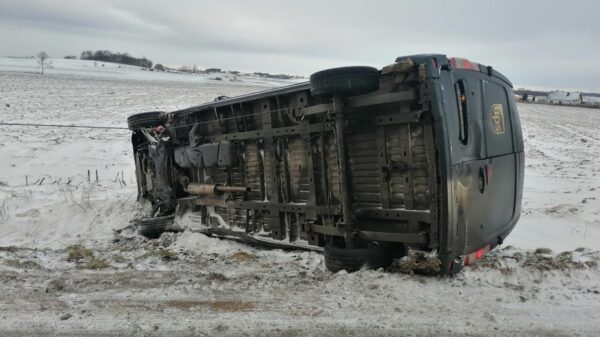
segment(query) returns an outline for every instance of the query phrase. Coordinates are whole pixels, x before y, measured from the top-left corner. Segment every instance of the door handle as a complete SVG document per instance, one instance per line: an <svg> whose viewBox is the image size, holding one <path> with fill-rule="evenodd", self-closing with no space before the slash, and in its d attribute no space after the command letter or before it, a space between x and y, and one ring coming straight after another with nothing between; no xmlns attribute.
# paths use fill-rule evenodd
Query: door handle
<svg viewBox="0 0 600 337"><path fill-rule="evenodd" d="M479 170L479 180L478 178L479 184L479 189L482 194L485 192L486 180L486 169L485 171L484 167L480 167Z"/></svg>

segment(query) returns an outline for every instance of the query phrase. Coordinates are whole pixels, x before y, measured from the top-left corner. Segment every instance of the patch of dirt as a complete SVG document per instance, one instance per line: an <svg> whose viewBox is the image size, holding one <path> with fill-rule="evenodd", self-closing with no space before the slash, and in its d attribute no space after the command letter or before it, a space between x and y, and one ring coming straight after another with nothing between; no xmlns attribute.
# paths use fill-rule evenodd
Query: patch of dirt
<svg viewBox="0 0 600 337"><path fill-rule="evenodd" d="M238 301L199 301L177 300L174 300L165 302L168 307L176 308L182 310L189 310L198 307L203 308L207 308L213 311L228 312L238 312L251 310L255 308L254 304L250 302Z"/></svg>
<svg viewBox="0 0 600 337"><path fill-rule="evenodd" d="M573 251L567 251L557 254L553 254L552 250L547 248L539 248L534 251L520 252L521 251L505 254L511 249L498 250L486 255L472 267L473 269L482 268L487 268L499 270L504 274L511 274L514 268L521 267L532 270L544 271L557 270L580 269L593 269L598 268L600 257L600 253L596 252L591 252L583 248ZM510 264L511 260L517 264Z"/></svg>
<svg viewBox="0 0 600 337"><path fill-rule="evenodd" d="M409 250L408 254L399 260L395 260L389 270L392 272L399 272L412 275L415 274L421 274L430 275L437 274L441 269L441 262L436 253L434 252L426 252L411 250Z"/></svg>
<svg viewBox="0 0 600 337"><path fill-rule="evenodd" d="M255 255L245 252L240 251L233 254L228 258L231 260L237 262L242 262L253 261L258 259Z"/></svg>
<svg viewBox="0 0 600 337"><path fill-rule="evenodd" d="M561 217L569 215L573 215L579 213L580 209L578 207L564 204L560 205L558 205L545 209L544 212L547 215L556 216Z"/></svg>
<svg viewBox="0 0 600 337"><path fill-rule="evenodd" d="M527 252L524 259L520 265L524 267L543 271L552 270L579 269L590 268L596 268L598 265L598 257L589 259L577 259L572 252L568 251L560 253L555 255L540 253L536 250L536 252Z"/></svg>

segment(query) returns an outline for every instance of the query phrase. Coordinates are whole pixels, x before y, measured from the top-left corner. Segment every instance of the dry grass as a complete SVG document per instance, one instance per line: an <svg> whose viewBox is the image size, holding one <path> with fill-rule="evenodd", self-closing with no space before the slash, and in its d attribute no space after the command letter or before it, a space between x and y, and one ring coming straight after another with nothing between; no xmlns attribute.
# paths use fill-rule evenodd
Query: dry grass
<svg viewBox="0 0 600 337"><path fill-rule="evenodd" d="M10 267L22 269L41 269L41 267L37 262L28 260L23 261L16 259L7 259L3 261L3 264Z"/></svg>
<svg viewBox="0 0 600 337"><path fill-rule="evenodd" d="M40 237L41 233L41 230L37 219L30 214L29 216L28 214L28 222L25 224L21 224L21 231L26 238L31 239L32 244L35 245L39 242Z"/></svg>
<svg viewBox="0 0 600 337"><path fill-rule="evenodd" d="M241 252L236 252L228 258L236 262L244 262L256 260L258 258L254 255L246 252L239 251Z"/></svg>
<svg viewBox="0 0 600 337"><path fill-rule="evenodd" d="M110 266L107 262L102 259L95 258L91 258L87 263L82 266L87 269L92 269L96 270L103 269L110 267Z"/></svg>
<svg viewBox="0 0 600 337"><path fill-rule="evenodd" d="M124 263L128 261L125 257L119 254L115 254L114 256L113 254L112 260L117 263Z"/></svg>
<svg viewBox="0 0 600 337"><path fill-rule="evenodd" d="M78 262L83 259L88 258L93 258L94 256L93 252L89 249L82 245L78 244L67 247L67 251L68 255L67 260L71 262Z"/></svg>

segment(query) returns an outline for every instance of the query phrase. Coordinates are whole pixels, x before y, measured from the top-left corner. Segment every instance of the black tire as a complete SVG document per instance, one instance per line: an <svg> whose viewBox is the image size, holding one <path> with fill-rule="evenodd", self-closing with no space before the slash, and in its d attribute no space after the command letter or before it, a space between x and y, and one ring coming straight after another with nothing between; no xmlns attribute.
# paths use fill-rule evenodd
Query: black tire
<svg viewBox="0 0 600 337"><path fill-rule="evenodd" d="M142 219L138 221L138 233L143 236L149 239L155 239L159 237L163 233L167 230L168 226L172 224L174 217L172 216L166 216L162 217Z"/></svg>
<svg viewBox="0 0 600 337"><path fill-rule="evenodd" d="M154 111L150 112L145 112L131 115L127 118L128 128L133 131L142 128L148 128L155 127L159 125L163 125L166 121L166 114L161 111Z"/></svg>
<svg viewBox="0 0 600 337"><path fill-rule="evenodd" d="M363 66L346 67L334 68L317 72L310 76L310 86L311 94L316 95L356 95L369 93L375 91L379 88L379 72L376 68Z"/></svg>
<svg viewBox="0 0 600 337"><path fill-rule="evenodd" d="M392 262L392 255L389 249L376 245L371 246L367 248L349 249L339 248L329 244L324 247L325 264L328 270L335 273L341 270L345 270L348 272L352 272L357 271L363 268L371 269L386 268L390 266Z"/></svg>

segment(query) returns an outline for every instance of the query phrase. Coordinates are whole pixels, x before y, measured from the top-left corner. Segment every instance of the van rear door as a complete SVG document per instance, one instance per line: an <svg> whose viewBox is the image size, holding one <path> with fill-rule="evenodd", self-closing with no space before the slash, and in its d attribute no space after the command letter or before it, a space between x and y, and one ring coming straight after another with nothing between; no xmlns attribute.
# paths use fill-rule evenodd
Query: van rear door
<svg viewBox="0 0 600 337"><path fill-rule="evenodd" d="M514 217L516 194L517 160L515 154L516 145L513 136L512 110L514 106L511 102L509 86L498 78L476 70L460 70L454 69L452 79L453 97L448 97L448 102L456 102L457 109L451 103L447 106L449 128L453 134L451 141L454 145L452 149L455 199L457 203L456 254L469 254L489 245L496 245L499 241L499 235L508 229Z"/></svg>
<svg viewBox="0 0 600 337"><path fill-rule="evenodd" d="M487 211L486 220L482 228L483 239L491 243L499 242L498 236L510 226L515 212L516 193L517 189L516 183L519 172L517 162L515 138L513 136L513 123L512 118L517 115L513 104L511 104L512 92L508 90L508 86L493 76L481 80L483 91L483 120L487 153L488 158L484 167L480 168L479 176L484 178L482 196Z"/></svg>

